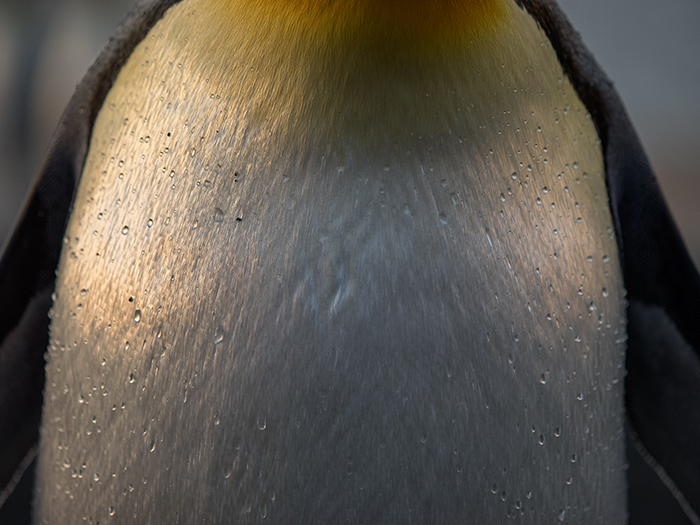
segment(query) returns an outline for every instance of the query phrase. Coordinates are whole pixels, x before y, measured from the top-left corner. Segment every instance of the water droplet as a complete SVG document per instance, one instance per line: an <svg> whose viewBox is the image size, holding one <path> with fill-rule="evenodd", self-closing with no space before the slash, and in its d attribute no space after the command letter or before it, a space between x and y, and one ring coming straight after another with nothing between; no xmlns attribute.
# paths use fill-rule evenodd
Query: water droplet
<svg viewBox="0 0 700 525"><path fill-rule="evenodd" d="M548 382L549 376L550 375L549 370L548 370L541 374L540 383L544 385L545 384Z"/></svg>
<svg viewBox="0 0 700 525"><path fill-rule="evenodd" d="M174 178L175 174L175 171L173 170L172 169L169 175L170 178Z"/></svg>
<svg viewBox="0 0 700 525"><path fill-rule="evenodd" d="M569 485L571 485L573 481L573 477L571 476L566 480L566 484Z"/></svg>
<svg viewBox="0 0 700 525"><path fill-rule="evenodd" d="M122 229L121 231L122 235L127 235L129 231L129 227L125 225Z"/></svg>
<svg viewBox="0 0 700 525"><path fill-rule="evenodd" d="M421 434L420 441L423 444L427 443L428 439L428 436L425 432Z"/></svg>
<svg viewBox="0 0 700 525"><path fill-rule="evenodd" d="M155 445L155 440L151 440L149 446L149 452L153 452L155 449L156 443Z"/></svg>
<svg viewBox="0 0 700 525"><path fill-rule="evenodd" d="M584 399L584 395L581 391L577 396L577 400L582 401Z"/></svg>
<svg viewBox="0 0 700 525"><path fill-rule="evenodd" d="M217 413L216 415L215 413L214 418L214 425L217 426L220 424L220 419Z"/></svg>
<svg viewBox="0 0 700 525"><path fill-rule="evenodd" d="M491 490L493 494L496 494L498 491L498 483L494 483Z"/></svg>
<svg viewBox="0 0 700 525"><path fill-rule="evenodd" d="M545 437L542 433L539 437L538 442L540 445L544 445L545 441Z"/></svg>
<svg viewBox="0 0 700 525"><path fill-rule="evenodd" d="M148 219L147 223L147 227L150 228L153 226L154 221L152 219Z"/></svg>
<svg viewBox="0 0 700 525"><path fill-rule="evenodd" d="M508 494L506 490L504 490L501 494L501 499L502 501L506 501Z"/></svg>
<svg viewBox="0 0 700 525"><path fill-rule="evenodd" d="M261 431L265 430L267 425L266 418L264 417L260 417L259 416L257 426L258 424L258 429Z"/></svg>
<svg viewBox="0 0 700 525"><path fill-rule="evenodd" d="M193 224L191 229L193 230L197 229L198 225L198 221L196 219Z"/></svg>
<svg viewBox="0 0 700 525"><path fill-rule="evenodd" d="M220 324L219 326L216 330L214 338L214 344L218 344L222 342L224 338L224 332L223 328Z"/></svg>
<svg viewBox="0 0 700 525"><path fill-rule="evenodd" d="M440 221L443 225L447 224L448 220L447 216L444 212L440 212L442 213L439 213L439 217Z"/></svg>
<svg viewBox="0 0 700 525"><path fill-rule="evenodd" d="M577 455L574 453L571 458L571 462L574 463L577 461Z"/></svg>
<svg viewBox="0 0 700 525"><path fill-rule="evenodd" d="M97 473L95 473L93 477L93 478L95 482L99 482L100 478L99 474Z"/></svg>
<svg viewBox="0 0 700 525"><path fill-rule="evenodd" d="M597 308L595 301L591 301L588 308L591 312L595 311Z"/></svg>
<svg viewBox="0 0 700 525"><path fill-rule="evenodd" d="M561 436L561 429L560 427L556 427L554 433L555 437L557 437L557 438Z"/></svg>
<svg viewBox="0 0 700 525"><path fill-rule="evenodd" d="M604 255L603 258L603 263L605 264L609 263L610 259L610 257L606 255Z"/></svg>
<svg viewBox="0 0 700 525"><path fill-rule="evenodd" d="M141 310L137 309L135 312L134 317L133 319L135 323L139 323L141 320Z"/></svg>
<svg viewBox="0 0 700 525"><path fill-rule="evenodd" d="M194 148L192 148L190 152L190 157L194 157L196 153L196 149Z"/></svg>
<svg viewBox="0 0 700 525"><path fill-rule="evenodd" d="M108 510L109 516L114 516L115 514L115 510L113 506L110 506Z"/></svg>
<svg viewBox="0 0 700 525"><path fill-rule="evenodd" d="M224 213L220 208L216 207L214 210L214 223L218 223L222 222L224 217Z"/></svg>
<svg viewBox="0 0 700 525"><path fill-rule="evenodd" d="M605 299L606 298L609 296L609 292L608 292L607 288L603 287L602 290L602 295Z"/></svg>
<svg viewBox="0 0 700 525"><path fill-rule="evenodd" d="M514 180L514 181L518 179L518 175L517 172L513 172L511 175L512 180Z"/></svg>
<svg viewBox="0 0 700 525"><path fill-rule="evenodd" d="M562 522L565 520L565 510L562 509L560 514L559 517L559 521Z"/></svg>
<svg viewBox="0 0 700 525"><path fill-rule="evenodd" d="M133 384L135 381L135 377L133 373L130 373L129 378L128 380L129 384Z"/></svg>

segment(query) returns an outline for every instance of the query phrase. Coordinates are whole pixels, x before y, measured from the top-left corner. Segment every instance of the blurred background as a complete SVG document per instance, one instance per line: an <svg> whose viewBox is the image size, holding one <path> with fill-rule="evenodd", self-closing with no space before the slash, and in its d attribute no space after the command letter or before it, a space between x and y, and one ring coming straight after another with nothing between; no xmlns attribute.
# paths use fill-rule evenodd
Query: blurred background
<svg viewBox="0 0 700 525"><path fill-rule="evenodd" d="M621 93L653 164L668 202L696 262L700 261L700 72L700 0L558 0ZM39 167L56 124L76 85L134 0L0 0L0 247L4 243Z"/></svg>
<svg viewBox="0 0 700 525"><path fill-rule="evenodd" d="M2 246L14 223L43 159L54 129L77 84L128 10L135 4L134 0L0 0L0 246Z"/></svg>

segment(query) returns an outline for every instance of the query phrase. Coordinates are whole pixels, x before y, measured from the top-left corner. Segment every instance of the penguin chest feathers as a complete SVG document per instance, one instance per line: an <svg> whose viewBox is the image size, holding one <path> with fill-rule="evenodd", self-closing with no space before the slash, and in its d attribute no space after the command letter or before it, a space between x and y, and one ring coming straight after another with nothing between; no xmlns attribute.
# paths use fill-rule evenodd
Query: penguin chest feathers
<svg viewBox="0 0 700 525"><path fill-rule="evenodd" d="M408 2L319 2L184 0L168 10L124 65L96 121L61 260L52 323L36 515L74 515L71 505L90 506L96 519L109 511L146 520L171 520L194 513L219 523L234 515L247 524L264 515L279 523L383 522L452 522L467 513L488 524L535 507L586 521L587 512L609 524L625 520L623 413L624 299L599 137L542 30L514 3L503 0ZM70 435L71 463L104 476L90 486L64 469L64 451L49 445ZM128 486L137 487L135 496L121 497Z"/></svg>

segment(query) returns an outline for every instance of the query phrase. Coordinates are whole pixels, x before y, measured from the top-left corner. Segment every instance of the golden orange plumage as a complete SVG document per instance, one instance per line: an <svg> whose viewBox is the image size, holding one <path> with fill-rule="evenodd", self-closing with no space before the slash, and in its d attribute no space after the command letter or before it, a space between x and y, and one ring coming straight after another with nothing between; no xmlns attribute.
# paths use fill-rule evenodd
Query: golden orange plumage
<svg viewBox="0 0 700 525"><path fill-rule="evenodd" d="M315 40L324 46L333 45L345 45L349 42L362 43L363 49L369 53L388 50L401 54L425 54L450 42L467 40L477 42L496 29L501 22L508 18L510 6L502 0L387 0L383 1L357 0L324 1L300 0L291 2L284 0L268 0L261 2L250 0L231 0L224 2L217 0L206 0L207 10L230 16L229 21L243 17L270 25L270 32L280 32L293 40L301 38L308 42Z"/></svg>
<svg viewBox="0 0 700 525"><path fill-rule="evenodd" d="M451 33L468 31L477 32L493 28L504 16L506 11L501 0L387 0L382 1L362 0L318 1L308 0L299 0L291 2L283 0L269 0L255 3L258 8L265 10L268 15L276 15L312 27L316 30L330 29L364 33L372 33L385 39L397 38L407 40L443 39Z"/></svg>

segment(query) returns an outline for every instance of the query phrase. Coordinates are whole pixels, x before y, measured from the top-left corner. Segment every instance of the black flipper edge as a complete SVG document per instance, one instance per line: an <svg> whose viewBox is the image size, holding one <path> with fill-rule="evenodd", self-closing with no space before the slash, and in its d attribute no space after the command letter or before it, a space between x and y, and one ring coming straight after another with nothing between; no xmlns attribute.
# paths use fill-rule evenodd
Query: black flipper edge
<svg viewBox="0 0 700 525"><path fill-rule="evenodd" d="M669 491L676 499L682 509L686 514L693 525L700 525L700 518L694 511L683 495L673 481L664 470L649 453L641 442L637 434L633 428L628 428L627 431L638 453L644 460L654 471Z"/></svg>

